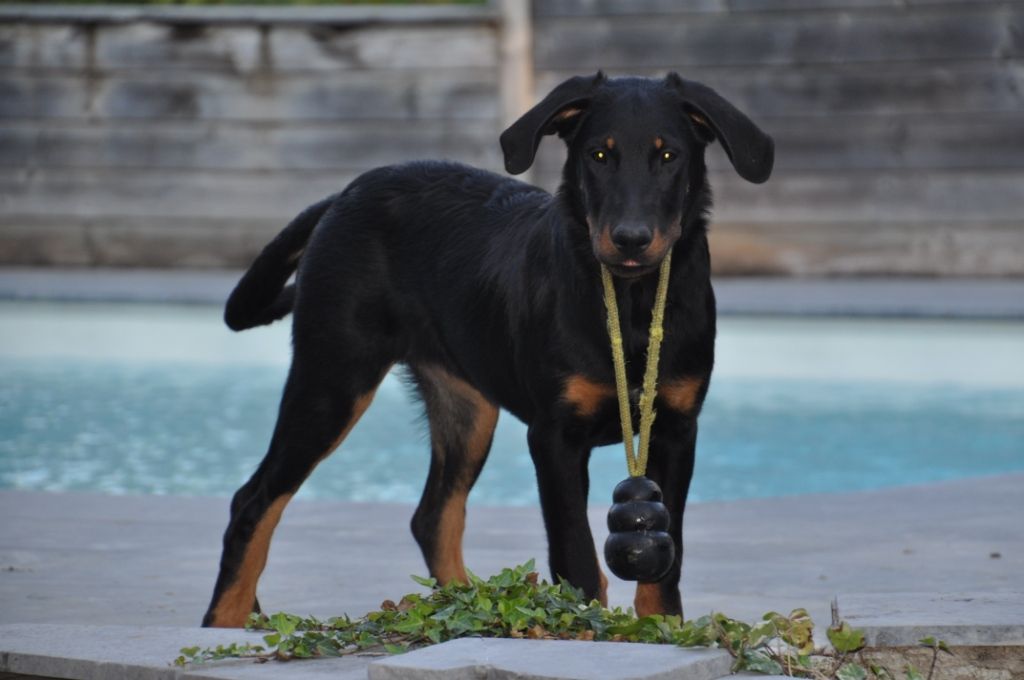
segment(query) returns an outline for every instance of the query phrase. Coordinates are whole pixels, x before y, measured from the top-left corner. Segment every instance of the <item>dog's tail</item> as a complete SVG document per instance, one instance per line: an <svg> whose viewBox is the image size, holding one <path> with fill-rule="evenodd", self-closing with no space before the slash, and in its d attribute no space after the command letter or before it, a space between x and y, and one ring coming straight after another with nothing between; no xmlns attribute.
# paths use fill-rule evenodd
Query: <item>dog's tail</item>
<svg viewBox="0 0 1024 680"><path fill-rule="evenodd" d="M337 197L332 196L305 209L286 226L260 253L232 291L225 306L224 319L227 326L235 332L271 323L287 315L293 308L295 293L294 284L285 285L296 269L303 250L314 228Z"/></svg>

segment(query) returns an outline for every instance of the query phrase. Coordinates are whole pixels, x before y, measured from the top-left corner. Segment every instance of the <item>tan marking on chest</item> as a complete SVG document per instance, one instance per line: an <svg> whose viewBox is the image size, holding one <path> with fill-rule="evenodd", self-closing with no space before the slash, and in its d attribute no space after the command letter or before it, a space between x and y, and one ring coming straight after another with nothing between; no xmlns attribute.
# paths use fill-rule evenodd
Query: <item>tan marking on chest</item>
<svg viewBox="0 0 1024 680"><path fill-rule="evenodd" d="M609 384L599 383L580 375L572 375L566 381L563 396L564 400L575 406L576 414L582 417L593 416L604 402L615 397L615 388Z"/></svg>
<svg viewBox="0 0 1024 680"><path fill-rule="evenodd" d="M699 378L687 377L667 381L658 387L658 398L670 409L683 413L689 413L693 411L696 405L698 396L703 385L703 380Z"/></svg>

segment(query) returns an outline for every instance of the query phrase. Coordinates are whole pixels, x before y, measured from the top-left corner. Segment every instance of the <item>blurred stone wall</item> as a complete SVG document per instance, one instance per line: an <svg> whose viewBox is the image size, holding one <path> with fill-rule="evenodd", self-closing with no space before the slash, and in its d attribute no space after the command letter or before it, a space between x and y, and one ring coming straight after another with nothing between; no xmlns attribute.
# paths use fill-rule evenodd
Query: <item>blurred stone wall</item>
<svg viewBox="0 0 1024 680"><path fill-rule="evenodd" d="M512 110L525 110L529 97L508 97L510 53L504 2L481 7L351 7L258 9L173 7L122 8L0 6L0 264L213 267L245 265L265 241L306 204L341 188L359 172L389 162L432 157L450 158L501 171L497 136ZM534 75L536 98L570 75L604 69L611 74L663 75L669 69L712 86L747 112L777 139L777 172L766 185L750 186L735 176L719 148L708 151L716 202L711 242L716 272L806 275L1024 275L1024 0L629 0L533 0L528 33L512 39L533 49L521 66ZM562 155L559 142L547 139L532 180L554 188Z"/></svg>
<svg viewBox="0 0 1024 680"><path fill-rule="evenodd" d="M32 20L0 22L0 262L26 264L211 267L246 265L259 248L304 206L344 187L358 173L389 162L445 156L493 169L500 169L497 19L487 8L411 8L407 11L369 8L279 9L248 15L231 8L153 8L96 12L85 6L54 15L32 12Z"/></svg>
<svg viewBox="0 0 1024 680"><path fill-rule="evenodd" d="M905 274L910 275L1024 275L1024 2L921 0L535 0L534 54L538 95L570 75L602 68L611 74L661 75L670 70L710 85L749 114L776 139L776 171L767 184L754 187L735 176L722 150L711 147L708 154L716 200L712 232L712 253L716 272L815 275ZM550 186L560 166L559 149L548 143L539 177Z"/></svg>

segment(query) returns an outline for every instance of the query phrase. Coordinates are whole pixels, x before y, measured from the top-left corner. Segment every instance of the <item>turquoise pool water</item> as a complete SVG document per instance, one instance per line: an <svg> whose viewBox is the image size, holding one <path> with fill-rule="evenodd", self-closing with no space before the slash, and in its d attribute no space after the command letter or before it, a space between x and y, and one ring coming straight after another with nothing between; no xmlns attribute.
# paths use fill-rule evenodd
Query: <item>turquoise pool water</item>
<svg viewBox="0 0 1024 680"><path fill-rule="evenodd" d="M701 423L693 500L711 500L856 490L1024 470L1024 323L732 317L721 320L718 364ZM222 327L217 308L127 305L9 303L0 303L0 488L156 494L229 495L248 477L262 456L272 429L289 356L287 324L234 335ZM372 406L340 450L315 470L299 497L361 501L416 502L425 478L429 455L424 429L404 385L389 375ZM503 413L490 458L470 499L472 503L530 505L537 501L532 465L525 444L525 426ZM620 446L594 451L591 502L608 503L612 486L626 475Z"/></svg>

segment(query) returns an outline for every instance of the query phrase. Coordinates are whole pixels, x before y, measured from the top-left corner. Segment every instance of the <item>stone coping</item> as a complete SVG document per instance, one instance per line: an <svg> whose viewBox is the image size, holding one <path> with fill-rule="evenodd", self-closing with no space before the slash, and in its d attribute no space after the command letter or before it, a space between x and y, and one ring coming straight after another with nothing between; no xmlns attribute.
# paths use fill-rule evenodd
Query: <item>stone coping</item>
<svg viewBox="0 0 1024 680"><path fill-rule="evenodd" d="M492 2L479 5L418 5L397 6L383 5L317 6L261 6L119 5L48 5L21 3L17 4L0 4L0 22L112 24L136 22L149 22L169 24L284 25L361 25L377 23L473 23L498 21L498 13Z"/></svg>
<svg viewBox="0 0 1024 680"><path fill-rule="evenodd" d="M924 637L933 637L952 646L1024 646L1024 590L1017 591L974 593L901 593L840 595L837 599L839 615L852 626L864 630L868 647L891 647L914 646Z"/></svg>
<svg viewBox="0 0 1024 680"><path fill-rule="evenodd" d="M30 676L55 677L77 680L119 680L240 679L282 677L284 668L290 669L286 676L299 680L329 676L346 680L366 680L366 669L372 658L356 656L283 666L279 664L258 664L250 660L229 660L183 668L171 664L183 647L196 645L207 646L245 642L260 643L260 635L237 629L208 629L179 627L52 624L0 625L0 672L18 673Z"/></svg>
<svg viewBox="0 0 1024 680"><path fill-rule="evenodd" d="M1005 319L1024 319L1024 279L966 279L870 278L818 279L759 277L714 278L718 309L720 314L752 314ZM243 272L235 270L184 270L0 267L0 299L79 301L208 303L221 305Z"/></svg>
<svg viewBox="0 0 1024 680"><path fill-rule="evenodd" d="M366 680L473 680L481 677L490 680L668 680L672 678L711 680L728 675L732 661L727 651L708 649L687 650L672 646L595 642L525 640L472 638L456 640L399 656L357 655L347 657L260 664L250 660L229 660L180 668L171 664L182 646L211 646L248 641L260 642L258 634L238 630L124 626L89 626L54 624L0 625L0 673L17 673L32 676L68 678L74 680L259 680L264 678Z"/></svg>
<svg viewBox="0 0 1024 680"><path fill-rule="evenodd" d="M545 680L549 679L582 680L713 680L729 674L732 660L727 651L712 649L684 649L673 646L599 642L525 640L466 638L374 662L368 666L368 680L478 680Z"/></svg>
<svg viewBox="0 0 1024 680"><path fill-rule="evenodd" d="M729 675L732 661L727 651L712 649L683 649L671 646L628 643L465 638L397 656L357 655L341 658L260 664L249 660L228 660L179 668L171 663L183 646L260 642L260 634L236 629L208 629L179 627L51 624L0 624L0 673L79 680L207 680L259 680L263 678L367 680L557 680L667 680L674 677L689 680L713 680ZM1024 591L1001 594L926 595L922 594L851 595L839 598L840 611L849 610L846 620L865 631L870 648L911 647L928 634L955 647L1024 646Z"/></svg>

